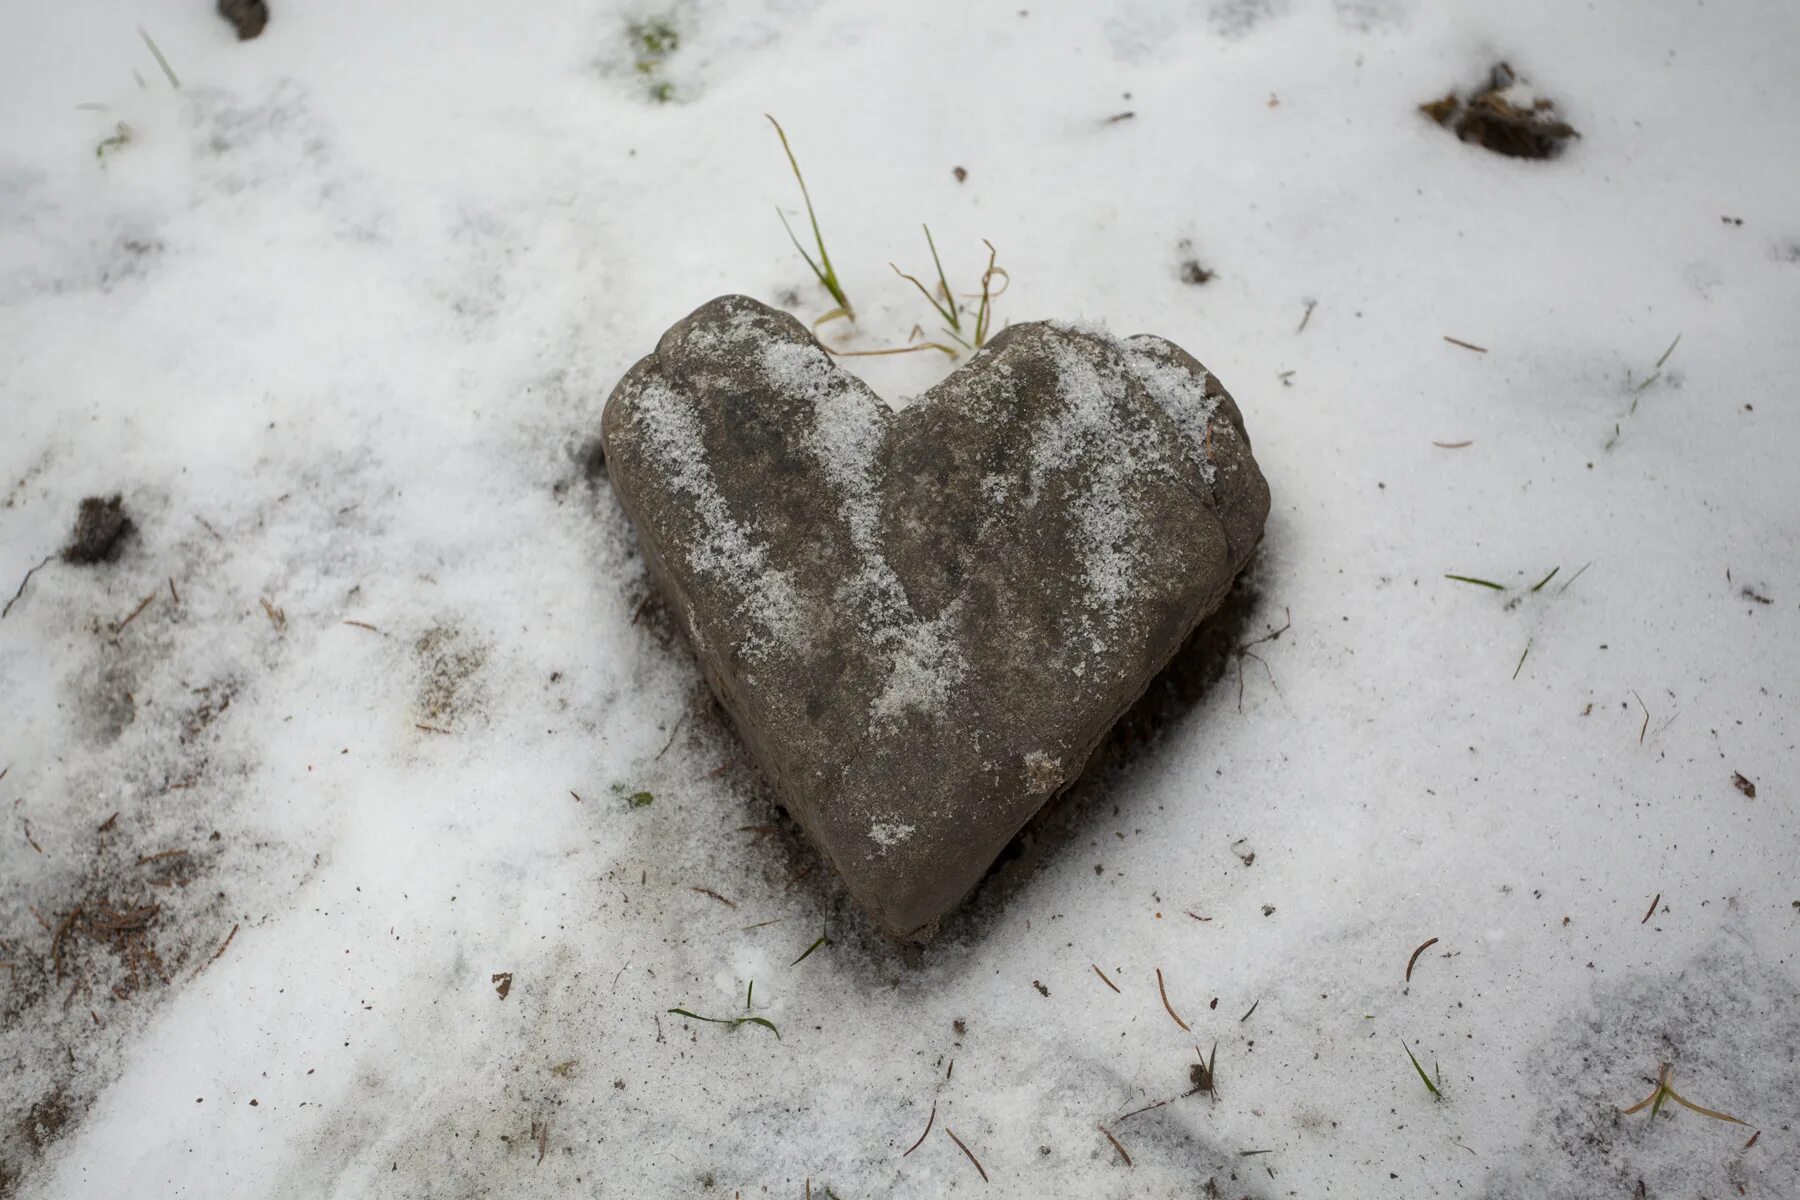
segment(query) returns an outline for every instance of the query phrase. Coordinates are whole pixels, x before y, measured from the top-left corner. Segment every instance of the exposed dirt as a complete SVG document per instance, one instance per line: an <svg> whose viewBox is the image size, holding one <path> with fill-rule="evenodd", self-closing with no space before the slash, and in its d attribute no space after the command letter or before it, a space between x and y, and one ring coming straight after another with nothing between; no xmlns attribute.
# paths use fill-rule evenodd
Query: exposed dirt
<svg viewBox="0 0 1800 1200"><path fill-rule="evenodd" d="M115 561L135 526L123 508L121 496L116 494L109 498L89 497L82 500L70 541L60 553L64 561L75 564L87 565Z"/></svg>
<svg viewBox="0 0 1800 1200"><path fill-rule="evenodd" d="M1521 78L1504 61L1493 66L1486 87L1461 97L1454 92L1420 106L1420 110L1441 126L1451 129L1462 141L1476 143L1493 152L1511 157L1545 159L1558 155L1569 140L1580 137L1576 130L1559 116L1553 100L1526 95Z"/></svg>
<svg viewBox="0 0 1800 1200"><path fill-rule="evenodd" d="M266 0L218 0L217 11L235 28L239 40L249 40L259 36L266 26L270 15Z"/></svg>

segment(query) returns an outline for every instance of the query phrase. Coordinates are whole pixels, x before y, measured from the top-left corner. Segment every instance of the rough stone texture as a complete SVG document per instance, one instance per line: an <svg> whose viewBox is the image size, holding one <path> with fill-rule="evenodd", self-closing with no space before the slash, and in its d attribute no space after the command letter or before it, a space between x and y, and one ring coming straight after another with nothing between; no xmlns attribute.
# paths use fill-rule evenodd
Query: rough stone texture
<svg viewBox="0 0 1800 1200"><path fill-rule="evenodd" d="M1052 796L1075 779L1098 742L1203 617L1218 606L1259 542L1270 499L1235 404L1209 372L1171 342L1047 323L1013 326L915 403L896 413L831 358L799 322L746 297L721 296L676 324L618 385L604 409L603 438L611 480L637 531L649 572L693 646L705 675L782 802L839 871L853 895L893 935L924 940L979 879L1013 835Z"/></svg>

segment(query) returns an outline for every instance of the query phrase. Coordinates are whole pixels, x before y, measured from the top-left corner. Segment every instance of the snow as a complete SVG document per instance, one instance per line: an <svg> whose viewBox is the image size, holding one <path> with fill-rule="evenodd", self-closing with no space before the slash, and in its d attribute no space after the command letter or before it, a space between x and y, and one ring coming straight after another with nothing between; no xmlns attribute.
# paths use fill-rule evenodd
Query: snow
<svg viewBox="0 0 1800 1200"><path fill-rule="evenodd" d="M1800 656L1800 414L1790 399L1800 360L1800 90L1791 4L1431 6L1407 0L1134 0L1101 6L801 3L449 5L429 20L337 1L275 6L267 33L242 45L204 2L12 6L0 65L0 590L63 543L81 497L121 492L140 532L117 564L40 569L0 625L0 1079L0 1189L24 1196L738 1195L1164 1195L1379 1196L1800 1195L1794 671ZM955 288L969 290L993 240L1012 281L997 314L1159 334L1195 354L1238 400L1276 502L1235 644L1265 636L1131 759L1060 807L914 965L869 935L818 858L780 821L654 606L624 517L587 465L605 394L673 322L713 295L742 290L812 320L829 309L769 208L807 225L765 110L784 120L860 323L847 347L892 348L933 315L886 263L920 274L927 220ZM1503 58L1582 133L1558 160L1504 160L1433 125L1414 106L1480 84ZM919 395L952 365L932 352L847 360L886 398ZM130 937L64 933L64 920L152 904L153 963L130 975ZM1751 1123L1729 1126L1672 1104L1626 1117L1667 1061L1682 1096ZM680 43L643 73L629 27L662 18ZM1218 1091L1125 1115L1188 1090L1193 1057L1217 1044ZM1398 1042L1443 1074L1441 1103L1422 1087ZM182 81L171 89L133 27L143 24ZM1184 284L1181 242L1216 276ZM720 566L750 561L721 526Z"/></svg>

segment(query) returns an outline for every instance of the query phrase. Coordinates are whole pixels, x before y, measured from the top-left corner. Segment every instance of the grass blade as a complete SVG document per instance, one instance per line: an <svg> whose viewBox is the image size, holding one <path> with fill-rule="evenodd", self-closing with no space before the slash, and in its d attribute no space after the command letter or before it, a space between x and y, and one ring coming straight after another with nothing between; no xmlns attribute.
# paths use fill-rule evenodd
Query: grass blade
<svg viewBox="0 0 1800 1200"><path fill-rule="evenodd" d="M1444 578L1451 580L1480 586L1494 590L1501 591L1506 590L1503 585L1484 579L1456 574L1445 574Z"/></svg>
<svg viewBox="0 0 1800 1200"><path fill-rule="evenodd" d="M1438 1101L1443 1099L1441 1091L1428 1074L1424 1070L1406 1043L1402 1040L1403 1048L1406 1052L1412 1065L1427 1089Z"/></svg>
<svg viewBox="0 0 1800 1200"><path fill-rule="evenodd" d="M784 129L772 115L764 114L776 130L793 173L801 190L820 259L816 264L801 248L801 252L821 284L850 318L854 322L854 310L839 282L824 242L810 194ZM788 227L789 237L800 250L799 242ZM784 228L788 224L783 216Z"/></svg>

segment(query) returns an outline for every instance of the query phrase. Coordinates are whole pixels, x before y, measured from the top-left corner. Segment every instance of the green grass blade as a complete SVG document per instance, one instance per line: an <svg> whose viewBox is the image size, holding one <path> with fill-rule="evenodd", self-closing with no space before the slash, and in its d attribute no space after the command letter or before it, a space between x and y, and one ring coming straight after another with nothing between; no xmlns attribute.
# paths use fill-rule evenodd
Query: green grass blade
<svg viewBox="0 0 1800 1200"><path fill-rule="evenodd" d="M1533 593L1538 592L1552 580L1560 570L1559 564L1529 590Z"/></svg>
<svg viewBox="0 0 1800 1200"><path fill-rule="evenodd" d="M822 929L821 935L798 957L789 966L796 966L810 956L820 947L830 944L825 930Z"/></svg>
<svg viewBox="0 0 1800 1200"><path fill-rule="evenodd" d="M784 129L772 115L764 114L775 128L802 194L819 255L819 264L815 265L808 259L821 283L837 303L853 316L853 309L838 280L823 239L810 194Z"/></svg>
<svg viewBox="0 0 1800 1200"><path fill-rule="evenodd" d="M939 308L958 335L961 331L959 318L960 309L949 286L931 235L928 225L922 225L938 276L940 288L949 305L949 311Z"/></svg>
<svg viewBox="0 0 1800 1200"><path fill-rule="evenodd" d="M1412 1064L1424 1085L1436 1099L1442 1100L1442 1094L1439 1088L1432 1080L1430 1076L1426 1073L1403 1039L1402 1044Z"/></svg>
<svg viewBox="0 0 1800 1200"><path fill-rule="evenodd" d="M1444 578L1451 580L1480 586L1494 590L1505 591L1504 585L1480 578L1456 574L1445 574Z"/></svg>

